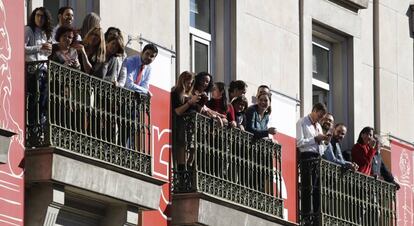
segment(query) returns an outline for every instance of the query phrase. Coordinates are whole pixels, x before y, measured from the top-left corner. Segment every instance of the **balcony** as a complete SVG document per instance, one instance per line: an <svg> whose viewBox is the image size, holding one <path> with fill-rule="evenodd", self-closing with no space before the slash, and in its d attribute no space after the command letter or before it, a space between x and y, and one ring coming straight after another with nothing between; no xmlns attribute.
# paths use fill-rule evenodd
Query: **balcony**
<svg viewBox="0 0 414 226"><path fill-rule="evenodd" d="M360 225L364 226L381 225L391 226L396 225L396 189L394 185L357 172L345 170L340 166L322 159L309 159L311 160L302 161L299 166L300 172L300 218L301 225ZM315 203L321 207L319 208L315 207Z"/></svg>
<svg viewBox="0 0 414 226"><path fill-rule="evenodd" d="M283 201L281 197L282 176L281 167L281 147L271 141L262 139L254 140L252 134L237 129L220 127L218 122L198 113L192 113L184 117L185 129L186 150L194 153L194 160L192 165L188 164L187 169L174 170L173 191L173 208L172 213L173 225L278 225L287 223L282 220L283 214Z"/></svg>
<svg viewBox="0 0 414 226"><path fill-rule="evenodd" d="M136 214L141 211L158 209L161 192L161 185L166 181L161 181L152 177L150 106L150 98L145 95L141 95L123 88L116 87L111 83L51 61L26 63L26 156L25 160L27 185L29 194L26 198L34 205L29 206L26 212L32 215L27 217L29 225L43 225L38 216L46 214L45 219L58 215L49 210L63 208L66 215L75 213L67 213L67 209L74 209L67 204L73 195L78 196L95 197L98 203L103 203L107 206L116 205L125 210L136 208ZM54 194L63 194L60 199ZM126 222L124 218L117 222ZM122 216L126 217L127 211Z"/></svg>

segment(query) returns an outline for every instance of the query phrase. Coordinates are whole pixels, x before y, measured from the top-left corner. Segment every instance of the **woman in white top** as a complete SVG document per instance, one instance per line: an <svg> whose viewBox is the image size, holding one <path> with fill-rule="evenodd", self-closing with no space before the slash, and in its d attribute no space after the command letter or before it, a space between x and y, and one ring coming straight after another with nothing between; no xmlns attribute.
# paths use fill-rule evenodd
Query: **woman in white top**
<svg viewBox="0 0 414 226"><path fill-rule="evenodd" d="M52 49L51 38L52 30L51 21L51 17L50 13L46 8L42 7L37 7L32 13L29 20L28 24L25 28L25 62L47 60L50 54Z"/></svg>

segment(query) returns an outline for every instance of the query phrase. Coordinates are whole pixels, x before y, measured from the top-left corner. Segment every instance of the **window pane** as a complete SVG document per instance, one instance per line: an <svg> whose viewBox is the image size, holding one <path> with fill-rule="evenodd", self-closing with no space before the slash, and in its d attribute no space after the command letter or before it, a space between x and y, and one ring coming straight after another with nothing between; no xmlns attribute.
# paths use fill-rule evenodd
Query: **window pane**
<svg viewBox="0 0 414 226"><path fill-rule="evenodd" d="M208 51L208 45L195 41L194 42L194 66L195 64L194 72L198 73L199 72L205 71L207 72L209 71L208 64L208 58L209 60Z"/></svg>
<svg viewBox="0 0 414 226"><path fill-rule="evenodd" d="M317 79L322 82L329 83L329 50L320 47L316 45L313 45L313 78Z"/></svg>
<svg viewBox="0 0 414 226"><path fill-rule="evenodd" d="M210 0L190 0L190 26L203 31L207 33L211 33L210 30Z"/></svg>
<svg viewBox="0 0 414 226"><path fill-rule="evenodd" d="M313 85L312 87L313 99L313 105L317 103L321 103L325 104L328 108L329 109L330 109L328 105L329 101L328 100L329 91L328 91L317 86Z"/></svg>

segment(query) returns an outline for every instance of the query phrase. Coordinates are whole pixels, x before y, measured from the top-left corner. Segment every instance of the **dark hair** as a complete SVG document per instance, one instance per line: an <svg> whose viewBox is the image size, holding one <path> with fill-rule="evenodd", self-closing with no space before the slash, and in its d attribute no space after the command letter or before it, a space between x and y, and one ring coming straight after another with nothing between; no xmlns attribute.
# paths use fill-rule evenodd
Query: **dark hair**
<svg viewBox="0 0 414 226"><path fill-rule="evenodd" d="M339 123L335 124L334 128L336 129L337 128L341 126L344 126L346 129L346 127L344 123Z"/></svg>
<svg viewBox="0 0 414 226"><path fill-rule="evenodd" d="M225 110L223 111L226 112L227 110L227 97L225 88L225 84L222 82L215 82L214 84L222 94L221 99L221 109Z"/></svg>
<svg viewBox="0 0 414 226"><path fill-rule="evenodd" d="M60 8L59 8L58 12L58 16L61 15L63 15L65 11L69 9L73 11L74 11L72 7L68 6L64 6Z"/></svg>
<svg viewBox="0 0 414 226"><path fill-rule="evenodd" d="M258 92L261 88L265 88L270 90L270 87L266 85L260 85L257 90Z"/></svg>
<svg viewBox="0 0 414 226"><path fill-rule="evenodd" d="M111 33L112 30L116 31L117 35L122 37L123 39L121 31L119 28L113 27L109 27L105 33L104 35L105 39L105 40L109 40L110 37L114 35L112 34Z"/></svg>
<svg viewBox="0 0 414 226"><path fill-rule="evenodd" d="M357 142L357 143L362 144L363 144L362 134L367 134L372 131L373 131L375 130L371 127L367 127L369 126L365 127L364 127L359 134L359 136Z"/></svg>
<svg viewBox="0 0 414 226"><path fill-rule="evenodd" d="M231 102L231 103L233 106L239 103L243 103L244 107L244 110L245 112L248 107L248 102L247 98L243 95L242 95L234 98L233 99Z"/></svg>
<svg viewBox="0 0 414 226"><path fill-rule="evenodd" d="M271 108L271 95L267 93L261 93L257 95L257 101L259 101L259 98L264 95L268 97L269 99L269 106L266 111L265 113L270 114L271 114L272 109Z"/></svg>
<svg viewBox="0 0 414 226"><path fill-rule="evenodd" d="M114 54L117 56L123 56L125 50L124 41L122 37L123 36L110 36L108 40L105 42L108 44L113 41L115 40L117 43L119 47L118 50L118 52Z"/></svg>
<svg viewBox="0 0 414 226"><path fill-rule="evenodd" d="M40 29L45 32L47 39L50 39L52 34L52 24L51 26L52 20L51 15L49 11L45 8L43 7L39 7L35 9L34 9L30 16L28 23L28 25L34 33L35 31L36 25L35 20L36 12L38 11L42 11L44 14L44 23L42 27Z"/></svg>
<svg viewBox="0 0 414 226"><path fill-rule="evenodd" d="M73 32L74 36L76 36L76 30L71 26L60 26L57 30L55 35L55 39L58 43L60 39L63 34L67 32Z"/></svg>
<svg viewBox="0 0 414 226"><path fill-rule="evenodd" d="M320 111L324 111L325 113L327 112L327 108L325 104L321 103L317 103L313 106L312 111L316 111L316 112Z"/></svg>
<svg viewBox="0 0 414 226"><path fill-rule="evenodd" d="M244 81L240 80L235 80L237 81L232 81L230 82L228 90L230 96L230 92L231 94L235 89L242 90L247 88L247 84Z"/></svg>
<svg viewBox="0 0 414 226"><path fill-rule="evenodd" d="M150 43L146 45L145 45L142 51L143 53L147 50L150 50L155 53L158 54L158 49L154 44Z"/></svg>
<svg viewBox="0 0 414 226"><path fill-rule="evenodd" d="M207 72L200 72L195 76L194 81L194 89L197 90L198 90L198 87L201 86L202 81L203 83L203 78L206 76L210 77L210 81L207 87L204 91L207 94L211 92L213 85L213 80L211 75Z"/></svg>

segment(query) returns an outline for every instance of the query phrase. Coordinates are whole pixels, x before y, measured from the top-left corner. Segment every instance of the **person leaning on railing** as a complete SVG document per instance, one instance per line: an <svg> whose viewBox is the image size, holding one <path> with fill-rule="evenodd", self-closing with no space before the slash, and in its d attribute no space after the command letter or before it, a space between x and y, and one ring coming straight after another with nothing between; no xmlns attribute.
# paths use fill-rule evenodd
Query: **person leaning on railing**
<svg viewBox="0 0 414 226"><path fill-rule="evenodd" d="M357 142L352 148L352 160L359 165L358 171L367 175L371 175L372 163L372 161L378 147L377 144L376 140L374 138L374 129L371 127L364 127L361 131L358 138Z"/></svg>
<svg viewBox="0 0 414 226"><path fill-rule="evenodd" d="M222 126L224 125L228 125L229 121L234 121L234 118L232 118L228 119L228 105L226 92L225 88L225 84L222 82L215 82L213 86L211 97L211 98L206 104L207 107L216 112L213 116L213 117L219 121Z"/></svg>
<svg viewBox="0 0 414 226"><path fill-rule="evenodd" d="M123 87L125 83L126 77L119 76L121 70L124 52L124 44L122 36L112 36L107 40L106 47L106 61L103 65L101 69L103 69L98 73L102 74L102 78L113 83L117 86Z"/></svg>
<svg viewBox="0 0 414 226"><path fill-rule="evenodd" d="M378 144L377 150L373 158L372 165L371 176L375 177L376 178L381 178L387 182L395 184L397 190L401 189L400 188L400 185L395 181L394 177L383 161L381 154L381 148L382 144L381 139L379 136L375 136L375 138Z"/></svg>
<svg viewBox="0 0 414 226"><path fill-rule="evenodd" d="M84 72L95 76L101 78L102 76L102 67L105 62L106 53L106 49L104 35L102 29L98 27L94 27L87 33L82 42L82 43L78 42L74 42L72 46L78 50L81 60L82 58L81 64L81 68Z"/></svg>
<svg viewBox="0 0 414 226"><path fill-rule="evenodd" d="M76 69L80 69L80 65L78 57L78 54L76 49L72 47L73 39L74 39L75 31L72 27L68 26L60 26L56 32L55 39L59 41L58 43L52 45L52 53L49 57L49 59L59 63Z"/></svg>
<svg viewBox="0 0 414 226"><path fill-rule="evenodd" d="M243 95L236 97L232 99L231 105L232 105L234 110L235 116L236 127L243 131L245 131L246 123L246 114L245 114L248 107L248 103L247 98Z"/></svg>
<svg viewBox="0 0 414 226"><path fill-rule="evenodd" d="M136 92L140 93L149 94L149 83L151 75L151 64L155 59L158 54L158 48L153 44L148 44L144 46L144 47L141 53L127 58L124 60L120 76L121 77L125 76L126 80L125 87Z"/></svg>
<svg viewBox="0 0 414 226"><path fill-rule="evenodd" d="M346 127L340 123L334 126L333 125L334 121L334 117L331 113L327 113L321 120L321 124L324 134L332 138L326 142L326 149L322 157L327 160L334 163L338 164L347 169L350 169L354 171L358 170L358 166L356 163L345 161L342 155L341 147L339 142L343 139L346 134Z"/></svg>
<svg viewBox="0 0 414 226"><path fill-rule="evenodd" d="M277 132L276 128L272 127L268 127L269 117L271 113L271 96L266 93L260 93L257 97L258 102L254 105L250 106L246 111L246 131L253 133L255 139L266 138L270 135L275 135Z"/></svg>
<svg viewBox="0 0 414 226"><path fill-rule="evenodd" d="M233 101L233 99L240 96L244 96L246 93L247 85L244 81L240 80L235 80L237 81L231 81L229 85L228 92L229 100L232 101ZM237 123L231 119L235 119L236 116L235 111L235 110L232 104L229 104L228 107L229 120L231 124L229 125L235 127L237 126ZM247 108L246 106L246 108L245 111Z"/></svg>
<svg viewBox="0 0 414 226"><path fill-rule="evenodd" d="M173 160L174 168L180 171L185 169L185 165L187 157L185 151L185 136L182 134L185 134L185 124L182 116L187 113L196 111L195 104L199 101L201 97L197 95L192 95L192 86L194 81L194 77L193 73L187 71L183 71L179 76L175 86L171 89L171 98L172 120L173 142ZM188 153L191 155L193 153Z"/></svg>

